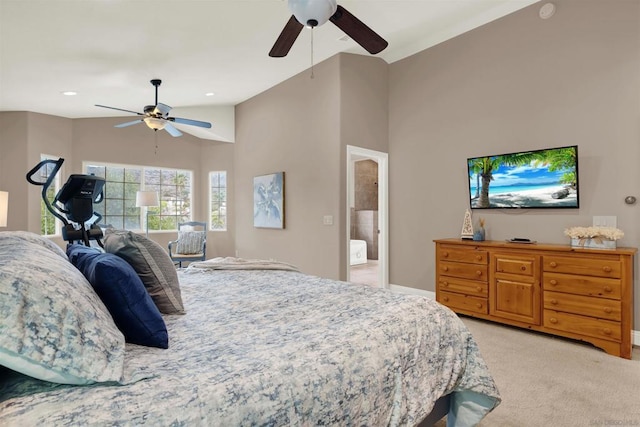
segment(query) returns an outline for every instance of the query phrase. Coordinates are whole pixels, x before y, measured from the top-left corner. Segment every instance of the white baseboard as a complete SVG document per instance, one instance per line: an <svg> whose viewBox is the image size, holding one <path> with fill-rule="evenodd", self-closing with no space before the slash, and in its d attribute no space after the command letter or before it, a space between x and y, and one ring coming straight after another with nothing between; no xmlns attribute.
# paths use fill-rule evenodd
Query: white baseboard
<svg viewBox="0 0 640 427"><path fill-rule="evenodd" d="M426 290L408 287L397 285L390 284L389 289L394 292L405 294L424 296L432 299L436 298L435 292ZM632 345L640 346L640 331L635 331L635 329L632 333Z"/></svg>
<svg viewBox="0 0 640 427"><path fill-rule="evenodd" d="M416 295L430 297L428 298L435 299L436 297L435 292L426 290L409 287L402 286L398 285L390 284L389 289L393 292L404 294Z"/></svg>

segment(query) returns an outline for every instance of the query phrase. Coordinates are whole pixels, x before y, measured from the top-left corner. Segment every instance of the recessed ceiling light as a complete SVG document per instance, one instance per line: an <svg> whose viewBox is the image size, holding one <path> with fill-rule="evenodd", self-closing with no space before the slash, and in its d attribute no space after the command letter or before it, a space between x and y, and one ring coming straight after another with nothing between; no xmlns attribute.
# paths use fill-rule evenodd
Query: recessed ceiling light
<svg viewBox="0 0 640 427"><path fill-rule="evenodd" d="M68 96L73 96L77 95L77 92L73 91L65 91L61 92L63 95Z"/></svg>
<svg viewBox="0 0 640 427"><path fill-rule="evenodd" d="M214 96L216 94L213 92L209 92L205 93L205 96L210 97L210 96Z"/></svg>

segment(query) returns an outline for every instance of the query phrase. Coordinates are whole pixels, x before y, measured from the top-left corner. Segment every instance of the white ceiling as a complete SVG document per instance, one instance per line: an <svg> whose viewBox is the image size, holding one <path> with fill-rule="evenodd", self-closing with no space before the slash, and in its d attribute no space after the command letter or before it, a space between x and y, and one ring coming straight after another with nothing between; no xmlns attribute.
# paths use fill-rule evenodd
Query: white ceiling
<svg viewBox="0 0 640 427"><path fill-rule="evenodd" d="M175 108L216 108L233 106L310 67L311 63L311 30L303 30L287 57L271 58L268 53L291 14L284 0L0 0L0 111L30 111L71 118L120 116L128 114L93 106L99 104L137 111L154 102L154 89L149 80L160 77L159 101ZM377 56L391 63L536 2L539 0L343 0L338 2L389 42L389 47ZM356 42L337 40L345 34L329 22L313 30L313 61L317 63L339 52L369 55ZM77 96L63 96L62 91L76 91ZM215 96L204 96L208 92L214 92ZM201 117L180 116L205 120Z"/></svg>

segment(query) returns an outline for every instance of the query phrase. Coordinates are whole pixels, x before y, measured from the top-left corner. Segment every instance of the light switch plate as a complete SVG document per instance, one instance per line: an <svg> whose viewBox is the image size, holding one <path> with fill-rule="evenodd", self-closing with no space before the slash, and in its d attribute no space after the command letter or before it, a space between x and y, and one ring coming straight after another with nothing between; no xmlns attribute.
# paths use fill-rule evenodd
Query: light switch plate
<svg viewBox="0 0 640 427"><path fill-rule="evenodd" d="M593 216L593 226L610 227L616 228L617 226L617 217L615 216Z"/></svg>
<svg viewBox="0 0 640 427"><path fill-rule="evenodd" d="M323 218L323 224L326 225L333 225L333 216L331 215L325 215Z"/></svg>

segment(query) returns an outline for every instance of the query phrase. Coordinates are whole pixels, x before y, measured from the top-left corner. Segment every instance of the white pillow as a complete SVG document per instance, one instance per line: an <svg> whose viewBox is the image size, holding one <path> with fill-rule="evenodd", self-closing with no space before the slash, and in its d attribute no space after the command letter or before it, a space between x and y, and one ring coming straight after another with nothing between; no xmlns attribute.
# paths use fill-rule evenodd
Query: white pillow
<svg viewBox="0 0 640 427"><path fill-rule="evenodd" d="M28 242L40 245L50 250L54 253L60 256L66 260L68 259L65 251L56 244L46 237L31 232L25 231L8 231L0 232L0 237L15 237L20 238Z"/></svg>
<svg viewBox="0 0 640 427"><path fill-rule="evenodd" d="M42 380L67 384L89 384L99 382L122 382L125 347L124 337L117 327L108 311L83 275L69 261L43 242L48 240L40 235L41 242L35 242L33 237L4 231L0 236L0 323L0 365Z"/></svg>

